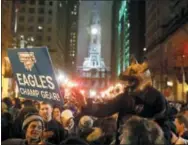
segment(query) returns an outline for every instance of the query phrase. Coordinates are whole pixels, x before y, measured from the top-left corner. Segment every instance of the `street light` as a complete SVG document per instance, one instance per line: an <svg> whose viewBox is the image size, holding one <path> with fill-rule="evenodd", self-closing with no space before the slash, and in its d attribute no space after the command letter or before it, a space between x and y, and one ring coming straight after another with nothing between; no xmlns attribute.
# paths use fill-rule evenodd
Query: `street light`
<svg viewBox="0 0 188 145"><path fill-rule="evenodd" d="M144 52L147 51L147 48L144 48L143 50Z"/></svg>
<svg viewBox="0 0 188 145"><path fill-rule="evenodd" d="M94 35L96 35L98 33L98 29L96 28L92 28L91 30L91 34Z"/></svg>
<svg viewBox="0 0 188 145"><path fill-rule="evenodd" d="M93 97L97 95L95 94L97 94L95 90L90 90L90 97Z"/></svg>
<svg viewBox="0 0 188 145"><path fill-rule="evenodd" d="M38 29L41 30L44 28L42 26L38 26Z"/></svg>

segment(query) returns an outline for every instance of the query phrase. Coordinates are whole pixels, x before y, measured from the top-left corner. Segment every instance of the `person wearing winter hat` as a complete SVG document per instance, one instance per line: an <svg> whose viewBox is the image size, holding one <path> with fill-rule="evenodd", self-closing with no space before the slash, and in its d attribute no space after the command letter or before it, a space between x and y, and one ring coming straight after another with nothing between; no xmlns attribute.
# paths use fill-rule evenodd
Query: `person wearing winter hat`
<svg viewBox="0 0 188 145"><path fill-rule="evenodd" d="M2 145L51 145L53 144L49 143L42 139L42 134L44 130L44 122L42 118L37 114L27 114L22 125L22 130L24 131L25 135L25 139L9 139L2 142Z"/></svg>
<svg viewBox="0 0 188 145"><path fill-rule="evenodd" d="M89 116L84 116L80 119L79 124L79 130L78 135L82 138L89 142L90 143L97 144L102 141L101 140L103 134L102 129L97 127L93 127L94 122L92 118Z"/></svg>
<svg viewBox="0 0 188 145"><path fill-rule="evenodd" d="M70 136L71 135L74 133L74 123L75 125L74 121L74 117L72 111L68 109L64 110L61 114L61 121L63 128L67 130Z"/></svg>

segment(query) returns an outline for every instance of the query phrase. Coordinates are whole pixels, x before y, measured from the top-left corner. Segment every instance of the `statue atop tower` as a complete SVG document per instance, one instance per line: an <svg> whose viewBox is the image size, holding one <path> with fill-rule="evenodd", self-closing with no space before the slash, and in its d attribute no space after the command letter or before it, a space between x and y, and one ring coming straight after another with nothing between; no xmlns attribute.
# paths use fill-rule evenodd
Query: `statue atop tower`
<svg viewBox="0 0 188 145"><path fill-rule="evenodd" d="M96 71L105 71L106 66L105 65L104 61L101 57L101 27L99 11L97 7L96 2L93 7L93 9L91 13L91 19L89 29L88 27L89 32L90 40L88 48L88 55L89 55L85 60L83 64L83 69L84 71L88 71L92 69L96 69Z"/></svg>

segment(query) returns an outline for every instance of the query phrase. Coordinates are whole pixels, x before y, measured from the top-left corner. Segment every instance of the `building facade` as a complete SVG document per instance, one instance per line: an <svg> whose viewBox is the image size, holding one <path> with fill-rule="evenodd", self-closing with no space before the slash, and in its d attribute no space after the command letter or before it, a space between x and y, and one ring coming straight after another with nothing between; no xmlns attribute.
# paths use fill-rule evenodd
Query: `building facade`
<svg viewBox="0 0 188 145"><path fill-rule="evenodd" d="M77 10L72 15L71 11L72 9L71 7L73 2L63 1L54 1L52 0L48 1L42 0L38 1L34 0L25 1L15 2L15 31L17 47L37 47L48 46L49 50L55 70L56 71L62 71L66 69L67 63L69 63L69 58L67 58L67 55L72 48L68 45L71 43L69 43L70 35L73 29L76 30L76 26L72 26L72 18L78 14L76 14Z"/></svg>
<svg viewBox="0 0 188 145"><path fill-rule="evenodd" d="M112 24L112 34L113 38L112 39L112 52L113 52L111 56L111 65L112 79L115 80L119 75L122 72L129 66L130 50L130 27L129 10L129 6L130 2L126 0L127 1L113 1L113 8L112 13L113 17Z"/></svg>
<svg viewBox="0 0 188 145"><path fill-rule="evenodd" d="M67 12L67 19L65 19L65 22L67 22L67 27L66 32L67 38L66 38L65 59L65 67L66 71L69 75L74 76L76 71L76 62L77 50L77 46L78 28L78 22L79 8L80 2L76 0L72 0L74 1L67 1L67 8L65 8Z"/></svg>
<svg viewBox="0 0 188 145"><path fill-rule="evenodd" d="M187 51L188 35L187 31L188 25L187 21L188 7L187 9L188 4L188 0L176 0L174 1L170 0L166 0L162 2L166 3L165 7L160 8L160 12L156 10L157 14L156 13L157 18L155 18L156 23L152 25L154 25L156 31L151 32L151 37L149 34L150 30L149 23L150 19L152 16L152 12L149 13L151 5L149 0L146 3L146 36L147 56L149 60L150 64L150 68L152 72L153 85L163 93L170 100L187 101L186 97L188 89L187 82L188 78L187 74L188 58ZM152 1L155 8L159 7L161 5L161 1L156 0ZM156 34L156 35L152 37L152 34Z"/></svg>
<svg viewBox="0 0 188 145"><path fill-rule="evenodd" d="M137 0L139 1L130 1L129 9L130 19L130 54L134 55L138 62L142 62L145 54L145 20L145 1L141 1Z"/></svg>
<svg viewBox="0 0 188 145"><path fill-rule="evenodd" d="M2 42L1 46L2 58L2 78L2 97L12 96L14 93L14 89L15 87L13 77L9 60L7 54L7 49L12 47L13 39L11 23L12 25L12 5L13 5L12 1L8 1L4 0L2 2L1 9L2 7L2 35L1 35L2 37L1 42Z"/></svg>

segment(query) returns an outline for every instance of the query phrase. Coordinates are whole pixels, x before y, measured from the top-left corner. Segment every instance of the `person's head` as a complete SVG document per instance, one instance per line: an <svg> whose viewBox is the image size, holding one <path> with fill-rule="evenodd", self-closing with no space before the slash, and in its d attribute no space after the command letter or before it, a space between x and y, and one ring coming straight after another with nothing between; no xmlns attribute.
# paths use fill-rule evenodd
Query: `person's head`
<svg viewBox="0 0 188 145"><path fill-rule="evenodd" d="M133 56L132 55L130 59L131 65L120 75L120 79L126 82L128 86L134 90L143 90L152 84L150 71L149 70L149 65L146 59L143 63L138 63L135 57Z"/></svg>
<svg viewBox="0 0 188 145"><path fill-rule="evenodd" d="M61 111L62 110L58 107L56 105L53 109L53 119L58 120L56 121L60 121Z"/></svg>
<svg viewBox="0 0 188 145"><path fill-rule="evenodd" d="M38 111L40 107L40 103L38 101L34 101L34 102L35 107Z"/></svg>
<svg viewBox="0 0 188 145"><path fill-rule="evenodd" d="M27 114L25 117L25 118L22 125L22 130L24 131L26 140L29 142L36 141L40 140L40 139L42 135L43 130L44 132L44 123L42 117L37 114Z"/></svg>
<svg viewBox="0 0 188 145"><path fill-rule="evenodd" d="M29 107L33 107L33 103L32 100L25 100L21 103L21 107L24 108Z"/></svg>
<svg viewBox="0 0 188 145"><path fill-rule="evenodd" d="M7 106L7 110L8 109L12 107L12 103L11 98L7 97L2 100Z"/></svg>
<svg viewBox="0 0 188 145"><path fill-rule="evenodd" d="M21 102L19 98L13 98L12 101L13 106L18 109L21 109Z"/></svg>
<svg viewBox="0 0 188 145"><path fill-rule="evenodd" d="M74 124L74 117L72 111L71 111L67 109L65 110L61 113L61 122L64 128L71 129L73 128Z"/></svg>
<svg viewBox="0 0 188 145"><path fill-rule="evenodd" d="M186 116L188 119L188 105L187 105L183 107L181 111L185 117Z"/></svg>
<svg viewBox="0 0 188 145"><path fill-rule="evenodd" d="M94 123L93 119L89 116L85 116L81 117L81 118L79 122L79 128L82 130L86 130L92 128Z"/></svg>
<svg viewBox="0 0 188 145"><path fill-rule="evenodd" d="M119 144L139 145L150 145L165 144L164 141L164 137L162 129L157 125L154 121L143 118L137 117L138 116L134 116L127 120L127 121L123 126L121 133L120 140L121 143Z"/></svg>
<svg viewBox="0 0 188 145"><path fill-rule="evenodd" d="M40 116L44 119L43 120L48 122L49 121L52 119L52 110L53 110L51 105L49 103L41 102L40 105L39 112Z"/></svg>
<svg viewBox="0 0 188 145"><path fill-rule="evenodd" d="M174 124L175 122L176 129L178 134L179 134L183 133L186 128L188 129L188 121L185 116L182 115L184 114L181 114L177 115Z"/></svg>

